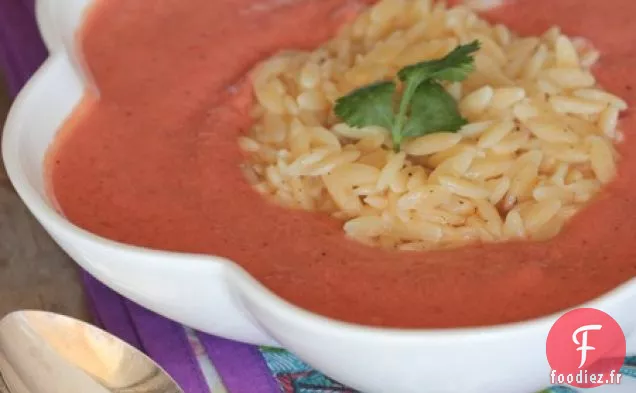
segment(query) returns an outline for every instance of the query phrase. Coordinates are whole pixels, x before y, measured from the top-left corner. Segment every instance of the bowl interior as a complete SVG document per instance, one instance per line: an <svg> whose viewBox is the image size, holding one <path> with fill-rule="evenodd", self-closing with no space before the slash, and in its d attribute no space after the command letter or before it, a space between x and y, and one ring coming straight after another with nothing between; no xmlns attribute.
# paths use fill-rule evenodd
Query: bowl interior
<svg viewBox="0 0 636 393"><path fill-rule="evenodd" d="M60 129L79 103L87 86L92 86L82 65L82 58L77 39L77 32L83 21L87 8L93 2L89 0L36 0L36 9L38 27L51 55L40 69L21 91L13 106L4 128L11 131L4 133L3 154L7 169L14 182L28 186L50 207L55 208L55 203L48 197L46 179L46 161L47 151Z"/></svg>
<svg viewBox="0 0 636 393"><path fill-rule="evenodd" d="M16 128L10 134L13 140L7 141L5 161L9 164L17 161L11 159L14 154L20 167L14 174L26 181L50 207L55 207L47 192L45 166L47 151L59 129L81 99L83 89L81 83L69 68L60 65L67 60L61 57L53 57L44 65L48 70L44 78L36 78L25 89L21 99L32 101L28 106L19 102L15 103L16 112L11 114L7 127ZM37 83L37 79L43 79Z"/></svg>

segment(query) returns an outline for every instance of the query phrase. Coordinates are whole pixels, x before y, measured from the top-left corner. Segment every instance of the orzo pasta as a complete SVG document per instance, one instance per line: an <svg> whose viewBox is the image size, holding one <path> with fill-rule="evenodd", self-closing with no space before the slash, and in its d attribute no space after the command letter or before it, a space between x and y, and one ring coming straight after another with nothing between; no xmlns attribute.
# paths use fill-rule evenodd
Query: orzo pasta
<svg viewBox="0 0 636 393"><path fill-rule="evenodd" d="M355 20L343 27L337 36L313 52L284 52L260 64L252 73L255 101L253 128L239 142L247 157L244 172L257 191L287 207L323 212L343 221L343 231L350 237L374 245L405 250L419 250L478 242L492 242L518 238L545 239L556 235L564 224L615 176L617 156L613 145L623 138L618 130L620 112L628 108L624 101L598 86L590 69L599 56L589 43L563 35L556 27L537 37L521 37L502 25L490 25L467 7L448 8L431 0L384 0L359 15ZM434 133L408 140L400 153L392 150L389 130L379 127L352 128L341 122L332 110L337 99L355 89L378 80L395 79L397 70L410 64L442 57L458 45L478 39L482 47L475 57L476 69L464 82L445 82L444 87L459 103L459 109L469 123L456 132Z"/></svg>

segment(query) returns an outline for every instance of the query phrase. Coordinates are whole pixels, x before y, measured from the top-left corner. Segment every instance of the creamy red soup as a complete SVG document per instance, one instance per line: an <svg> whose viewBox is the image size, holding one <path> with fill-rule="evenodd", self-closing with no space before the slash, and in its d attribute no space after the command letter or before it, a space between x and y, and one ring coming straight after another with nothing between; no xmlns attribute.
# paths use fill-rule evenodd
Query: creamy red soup
<svg viewBox="0 0 636 393"><path fill-rule="evenodd" d="M591 206L575 217L558 237L545 243L521 242L426 252L396 252L366 246L344 238L342 223L319 214L288 210L265 200L250 187L238 167L244 160L236 140L250 125L251 89L244 76L257 62L284 48L312 49L333 35L339 26L358 12L363 2L337 0L268 2L249 0L99 0L89 14L79 37L87 66L100 90L99 98L88 94L57 139L48 161L50 187L63 213L75 224L112 240L156 249L218 255L232 259L279 296L303 308L344 321L381 326L421 328L489 325L517 321L548 314L592 299L636 275L636 159L635 117L628 111L621 124L627 138L619 148L622 157L618 177ZM636 8L634 0L517 0L487 13L486 18L504 23L522 34L539 34L556 23L569 35L589 37L603 54L595 72L602 86L634 104L636 83L636 24L631 20Z"/></svg>

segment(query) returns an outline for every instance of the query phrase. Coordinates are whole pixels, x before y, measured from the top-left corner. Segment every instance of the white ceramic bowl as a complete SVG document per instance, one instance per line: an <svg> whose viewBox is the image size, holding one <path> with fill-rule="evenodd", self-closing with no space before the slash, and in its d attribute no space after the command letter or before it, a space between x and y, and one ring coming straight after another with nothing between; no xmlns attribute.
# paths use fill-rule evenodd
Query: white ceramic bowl
<svg viewBox="0 0 636 393"><path fill-rule="evenodd" d="M292 351L318 369L342 382L367 393L478 392L525 393L540 389L549 384L549 367L545 353L545 341L549 330L558 315L516 324L476 329L426 330L396 330L362 327L330 320L295 307L270 292L234 263L214 256L199 256L155 251L112 242L76 227L57 212L46 194L43 178L43 158L60 125L78 102L87 83L81 67L81 56L76 52L75 35L85 8L92 0L42 0L37 3L38 21L51 55L15 101L4 130L3 154L8 174L17 191L33 214L59 244L78 264L114 290L151 310L184 324L211 334L255 344L280 345ZM587 305L607 312L617 319L626 332L636 331L636 279ZM629 351L636 354L636 334L632 334Z"/></svg>

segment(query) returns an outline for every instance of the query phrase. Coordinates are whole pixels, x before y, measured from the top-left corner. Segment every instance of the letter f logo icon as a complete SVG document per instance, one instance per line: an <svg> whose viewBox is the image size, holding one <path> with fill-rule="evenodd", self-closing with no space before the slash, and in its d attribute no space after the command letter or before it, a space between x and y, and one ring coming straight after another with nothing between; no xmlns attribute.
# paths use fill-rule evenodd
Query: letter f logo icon
<svg viewBox="0 0 636 393"><path fill-rule="evenodd" d="M581 327L573 332L572 339L575 344L580 345L577 349L577 351L581 351L581 362L578 368L582 368L585 364L587 359L587 352L597 348L588 345L588 332L592 330L597 330L597 331L602 329L602 325L587 325ZM579 333L583 333L581 335L582 339L579 343L578 337Z"/></svg>

